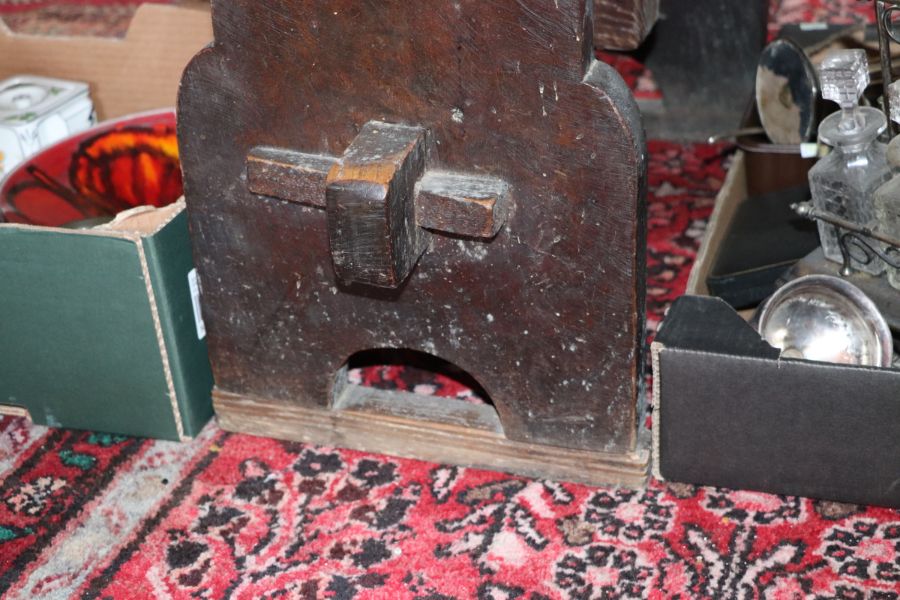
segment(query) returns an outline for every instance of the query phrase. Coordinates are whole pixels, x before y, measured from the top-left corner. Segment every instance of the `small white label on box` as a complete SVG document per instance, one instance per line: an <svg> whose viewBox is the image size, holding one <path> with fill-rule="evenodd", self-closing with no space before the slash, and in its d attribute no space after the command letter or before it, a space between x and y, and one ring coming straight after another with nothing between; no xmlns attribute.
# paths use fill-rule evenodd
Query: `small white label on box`
<svg viewBox="0 0 900 600"><path fill-rule="evenodd" d="M202 316L200 302L200 288L196 269L192 269L188 274L188 280L191 297L194 316L198 339L203 339L206 335L205 325Z"/></svg>
<svg viewBox="0 0 900 600"><path fill-rule="evenodd" d="M801 31L816 31L827 30L828 26L828 22L808 22L804 23L799 24Z"/></svg>

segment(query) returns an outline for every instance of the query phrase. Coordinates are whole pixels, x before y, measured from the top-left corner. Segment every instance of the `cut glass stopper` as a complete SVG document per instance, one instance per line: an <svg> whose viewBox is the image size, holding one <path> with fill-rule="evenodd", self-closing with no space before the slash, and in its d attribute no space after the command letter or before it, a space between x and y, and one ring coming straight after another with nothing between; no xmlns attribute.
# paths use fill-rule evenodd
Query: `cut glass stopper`
<svg viewBox="0 0 900 600"><path fill-rule="evenodd" d="M864 50L843 50L830 53L822 62L819 69L823 98L834 101L843 109L850 109L857 106L860 98L869 83L868 61Z"/></svg>

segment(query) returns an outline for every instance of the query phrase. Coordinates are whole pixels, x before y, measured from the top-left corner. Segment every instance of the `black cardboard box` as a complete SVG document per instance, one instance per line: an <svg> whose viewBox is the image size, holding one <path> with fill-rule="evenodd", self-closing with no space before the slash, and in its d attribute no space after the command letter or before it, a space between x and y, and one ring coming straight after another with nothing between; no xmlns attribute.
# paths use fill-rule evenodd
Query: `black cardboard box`
<svg viewBox="0 0 900 600"><path fill-rule="evenodd" d="M779 358L779 351L766 344L749 324L721 299L702 296L687 296L676 300L653 346L654 394L654 475L659 479L900 508L900 372L889 369L854 367Z"/></svg>
<svg viewBox="0 0 900 600"><path fill-rule="evenodd" d="M900 370L845 366L779 358L779 352L764 342L742 316L723 301L707 296L706 276L736 208L747 198L747 174L743 153L738 153L718 199L706 238L688 284L687 296L678 300L670 310L652 347L655 407L653 435L653 472L658 479L900 508Z"/></svg>

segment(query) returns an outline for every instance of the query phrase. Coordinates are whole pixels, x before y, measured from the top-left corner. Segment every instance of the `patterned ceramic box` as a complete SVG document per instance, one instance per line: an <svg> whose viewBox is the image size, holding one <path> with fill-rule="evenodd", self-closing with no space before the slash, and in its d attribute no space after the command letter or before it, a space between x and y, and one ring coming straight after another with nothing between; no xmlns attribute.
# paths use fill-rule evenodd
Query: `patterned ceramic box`
<svg viewBox="0 0 900 600"><path fill-rule="evenodd" d="M17 165L42 149L69 136L84 130L93 125L96 119L87 83L27 75L23 75L0 81L0 177L9 172Z"/></svg>

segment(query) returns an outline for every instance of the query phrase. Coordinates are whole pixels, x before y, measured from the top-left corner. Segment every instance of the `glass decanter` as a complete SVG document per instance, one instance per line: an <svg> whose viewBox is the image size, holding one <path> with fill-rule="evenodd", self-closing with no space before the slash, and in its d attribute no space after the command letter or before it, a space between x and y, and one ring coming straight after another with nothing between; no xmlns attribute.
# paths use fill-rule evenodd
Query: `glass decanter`
<svg viewBox="0 0 900 600"><path fill-rule="evenodd" d="M869 82L868 63L864 50L844 50L830 53L824 60L819 69L823 98L836 102L842 109L823 120L819 128L819 137L822 142L832 147L833 151L816 163L808 174L814 206L819 210L828 212L861 226L868 226L875 216L873 198L875 191L891 177L886 157L886 145L876 139L887 128L887 122L882 112L874 108L858 106L859 100ZM843 262L839 229L820 220L818 224L820 240L826 258L839 263ZM866 261L864 253L858 248L850 246L851 267L875 275L883 273L885 265L877 258Z"/></svg>
<svg viewBox="0 0 900 600"><path fill-rule="evenodd" d="M876 191L873 199L876 221L873 228L877 231L892 238L900 240L900 136L895 136L888 145L887 158L889 165L896 174ZM900 80L889 85L889 94L891 110L891 117L894 122L900 123ZM890 285L896 289L900 289L900 270L886 265L887 277ZM900 260L900 255L894 253L885 244L882 249L894 261Z"/></svg>

